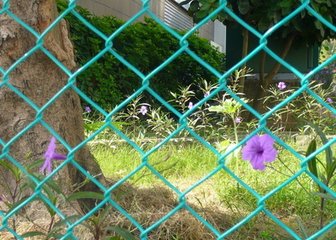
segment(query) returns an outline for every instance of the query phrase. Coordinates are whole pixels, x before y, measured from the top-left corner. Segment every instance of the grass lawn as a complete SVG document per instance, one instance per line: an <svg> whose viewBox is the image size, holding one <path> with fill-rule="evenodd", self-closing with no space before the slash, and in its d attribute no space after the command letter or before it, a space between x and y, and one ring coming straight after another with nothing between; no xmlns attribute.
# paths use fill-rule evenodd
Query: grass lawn
<svg viewBox="0 0 336 240"><path fill-rule="evenodd" d="M169 144L148 156L148 163L175 187L175 191L170 188L160 179L153 174L146 166L131 177L123 186L123 191L116 196L118 203L125 209L144 227L149 227L178 205L178 196L177 191L183 192L189 190L185 196L186 202L201 216L205 219L217 230L222 233L241 221L258 207L258 199L235 180L232 176L222 169L198 186L190 190L191 186L217 168L218 164L215 154L200 144L194 143L180 143L176 144ZM320 197L315 194L317 187L308 175L302 174L295 180L276 192L264 201L265 208L294 231L298 235L303 239L309 237L319 229L320 219ZM233 159L227 163L228 168L245 183L261 196L264 196L281 184L300 169L300 163L289 151L279 150L278 158L264 171L254 171L249 163L240 159ZM119 144L114 149L100 144L91 148L106 177L116 181L124 177L141 164L141 154L126 144ZM150 239L215 239L215 235L201 224L198 220L187 211L182 209L148 235ZM294 239L280 227L268 216L264 212L260 212L235 232L229 235L227 239ZM326 201L326 206L323 216L323 223L327 224L336 218L336 201ZM336 230L332 229L321 239L336 239ZM128 221L120 222L131 230L133 228Z"/></svg>

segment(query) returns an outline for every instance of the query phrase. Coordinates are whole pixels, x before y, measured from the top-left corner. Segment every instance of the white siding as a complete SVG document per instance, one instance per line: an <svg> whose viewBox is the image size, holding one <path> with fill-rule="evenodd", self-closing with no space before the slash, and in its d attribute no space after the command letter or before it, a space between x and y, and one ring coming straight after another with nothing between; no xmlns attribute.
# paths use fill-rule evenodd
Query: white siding
<svg viewBox="0 0 336 240"><path fill-rule="evenodd" d="M226 52L226 26L222 23L217 20L214 23L214 42L221 46L222 48L222 52Z"/></svg>
<svg viewBox="0 0 336 240"><path fill-rule="evenodd" d="M187 14L185 10L172 1L168 0L165 1L164 12L164 22L171 27L180 30L188 30L192 28L193 26L193 21L191 17Z"/></svg>

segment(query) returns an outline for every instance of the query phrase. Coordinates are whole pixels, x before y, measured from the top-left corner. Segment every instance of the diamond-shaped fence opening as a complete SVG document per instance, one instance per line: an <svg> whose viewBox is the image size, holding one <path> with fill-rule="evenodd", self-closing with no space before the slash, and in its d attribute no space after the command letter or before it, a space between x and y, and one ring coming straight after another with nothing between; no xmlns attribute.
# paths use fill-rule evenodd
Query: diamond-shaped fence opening
<svg viewBox="0 0 336 240"><path fill-rule="evenodd" d="M303 174L284 188L270 197L266 202L268 208L274 215L293 229L299 235L303 238L305 234L309 236L314 233L320 228L319 223L319 219L315 217L320 215L320 197L316 194L312 196L309 190L301 186L309 186L313 187L314 183L307 175ZM324 220L326 224L335 217L333 212L326 210L324 213ZM301 216L308 208L311 213L311 219L307 220L306 218ZM330 202L326 204L326 209L329 209L334 203ZM296 201L300 201L300 206L295 206L293 203ZM294 189L300 189L299 191Z"/></svg>
<svg viewBox="0 0 336 240"><path fill-rule="evenodd" d="M127 182L121 186L112 193L115 194L114 200L135 220L145 229L153 225L167 214L178 205L177 197L175 193L168 187L163 183L156 183L155 187L149 186L141 186L134 184L131 185ZM151 175L152 173L148 171L143 171L138 174L134 175L133 179L138 181L139 177L145 178ZM116 217L123 217L118 213L116 213ZM137 186L136 188L131 186Z"/></svg>
<svg viewBox="0 0 336 240"><path fill-rule="evenodd" d="M335 36L336 28L329 16L332 11L324 6L320 8L315 1L280 2L281 11L273 13L272 24L266 24L260 17L267 8L261 8L250 16L244 16L255 2L243 1L236 6L229 1L191 1L190 14L196 9L202 15L190 30L183 32L172 29L150 10L155 1L141 0L141 9L126 22L118 21L111 28L98 22L98 18L76 7L77 1L59 2L60 15L56 15L56 7L37 1L23 3L19 0L3 0L0 4L0 43L6 51L0 50L0 129L1 169L4 180L3 190L9 192L0 196L1 239L29 239L37 236L48 239L98 239L103 236L148 239L245 239L249 238L276 239L315 239L321 236L333 239L336 224L335 211L335 115L335 51L321 57L321 63L306 73L271 44L280 33L303 26L319 29L321 35ZM227 71L217 61L206 61L207 53L197 50L194 34L215 17L225 21L233 21L255 38L255 46L251 46ZM262 84L265 106L259 108L234 86L248 80L250 72L243 66L263 52L281 67L294 75L299 81L267 82ZM74 59L65 20L74 21L83 32L83 36L73 39L76 51L88 51L82 59ZM169 75L181 65L189 73L198 72L196 79L171 79L171 85L160 92L160 84L169 81ZM153 39L144 39L133 47L133 37L140 38L149 27L158 28L161 33ZM169 50L156 55L144 55L152 50L149 46L161 49L166 44L170 44ZM305 125L304 134L288 134L285 130L294 130ZM249 17L258 19L258 27L249 26ZM180 80L191 85L183 89L177 86ZM109 95L111 99L101 99L113 88L117 90ZM96 43L96 49L87 49L86 44ZM311 17L308 22L300 22L306 15ZM322 81L324 72L331 78ZM182 65L188 61L193 63L188 66ZM75 33L70 25L70 35ZM142 26L135 31L134 25ZM99 163L102 173L97 170Z"/></svg>

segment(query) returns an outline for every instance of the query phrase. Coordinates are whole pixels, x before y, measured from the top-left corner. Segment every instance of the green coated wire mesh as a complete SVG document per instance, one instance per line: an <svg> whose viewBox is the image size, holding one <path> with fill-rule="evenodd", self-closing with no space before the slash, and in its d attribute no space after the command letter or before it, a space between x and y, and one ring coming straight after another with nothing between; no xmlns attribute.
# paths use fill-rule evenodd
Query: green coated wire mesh
<svg viewBox="0 0 336 240"><path fill-rule="evenodd" d="M36 121L41 121L41 113L57 100L60 94L68 88L74 89L82 98L100 112L105 117L106 123L74 149L68 148L71 156L42 181L31 177L31 181L36 184L35 192L29 197L12 208L10 212L1 211L2 224L0 230L9 232L17 239L24 239L9 224L10 219L22 208L36 198L42 199L62 219L68 218L40 189L57 171L70 162L91 181L95 183L104 194L104 199L85 215L78 218L65 220L67 227L63 235L58 239L78 239L74 234L74 229L89 218L105 205L109 204L127 218L138 230L140 239L148 239L149 234L179 211L185 210L204 225L212 233L216 239L225 239L262 212L290 235L294 239L302 239L297 232L281 220L267 208L267 200L297 179L303 174L307 175L333 197L336 198L336 193L325 185L322 181L309 171L308 166L309 161L327 148L336 143L336 137L332 138L321 147L306 157L300 155L267 127L267 122L273 114L304 92L309 94L318 102L336 116L336 109L326 102L309 87L309 79L326 66L336 60L335 54L307 74L301 72L273 52L267 45L268 37L298 14L305 11L312 15L332 31L336 33L336 27L312 8L309 0L302 0L300 6L263 34L250 26L227 7L227 1L221 0L219 6L205 18L183 35L170 28L157 16L150 9L151 0L141 0L142 9L108 37L84 18L76 10L77 1L73 0L69 1L67 9L59 15L55 21L42 33L37 32L12 12L10 8L11 0L2 0L2 6L0 14L7 14L19 24L36 37L36 44L23 56L7 69L0 66L1 79L0 88L9 88L24 100L37 112ZM151 78L184 52L209 71L218 79L219 87L196 104L196 108L200 106L220 92L224 91L256 117L259 122L258 127L231 150L223 154L219 152L209 143L188 126L188 118L194 110L190 109L183 113L178 111L151 88ZM285 148L300 160L301 169L271 191L264 195L258 193L241 179L227 166L226 161L227 156L240 147L244 145L247 141L260 132L264 132L270 135L277 143ZM283 101L262 115L256 111L227 86L227 79L234 71L241 67L261 50L265 52L297 76L301 86ZM202 59L189 48L188 38L220 12L230 15L234 19L243 27L259 39L259 45L237 64L225 72L219 72ZM186 202L186 195L220 171L224 171L255 198L257 203L254 210L239 222L223 232L198 213ZM216 168L184 191L180 191L153 167L148 161L148 157L168 142L182 130L186 131L217 157L218 163ZM107 128L114 130L121 138L125 140L141 155L142 163L131 172L110 187L106 187L82 168L79 164L72 160L75 152ZM147 75L143 73L112 48L114 40L129 26L145 14L150 17L179 41L179 49L172 55ZM119 129L110 123L112 117L143 92L147 92L163 106L178 117L179 127L157 145L148 151L144 150L129 138ZM90 99L79 89L75 86L76 78L104 54L111 54L140 78L142 83L140 88L109 113L104 110ZM146 168L160 179L178 196L178 204L170 211L152 225L145 227L110 197L111 193L143 168ZM71 72L43 47L43 41L46 35L67 15L73 15L85 26L105 41L105 47L93 58L75 72ZM11 72L21 63L38 50L42 50L58 67L68 75L68 84L41 108L37 107L33 102L9 82ZM0 135L0 145L2 149L0 159L6 159L19 168L21 172L30 176L24 166L8 154L12 143L32 127L32 123L9 141L5 142ZM332 229L336 224L335 218L306 239L315 239ZM46 128L56 136L56 132L45 124Z"/></svg>

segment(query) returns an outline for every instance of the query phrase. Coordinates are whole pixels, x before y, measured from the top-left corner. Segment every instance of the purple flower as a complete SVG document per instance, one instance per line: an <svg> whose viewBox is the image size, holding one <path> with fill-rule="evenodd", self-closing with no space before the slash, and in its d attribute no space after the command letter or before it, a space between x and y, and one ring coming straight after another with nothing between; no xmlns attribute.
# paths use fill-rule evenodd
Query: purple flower
<svg viewBox="0 0 336 240"><path fill-rule="evenodd" d="M239 123L238 124L242 122L242 118L241 117L237 117L236 119L235 117L235 123Z"/></svg>
<svg viewBox="0 0 336 240"><path fill-rule="evenodd" d="M207 92L205 93L204 94L204 98L208 96L209 96L209 94L211 93Z"/></svg>
<svg viewBox="0 0 336 240"><path fill-rule="evenodd" d="M85 107L85 112L90 113L91 112L91 108L88 106Z"/></svg>
<svg viewBox="0 0 336 240"><path fill-rule="evenodd" d="M191 102L190 101L188 105L188 109L194 108L193 107L193 103Z"/></svg>
<svg viewBox="0 0 336 240"><path fill-rule="evenodd" d="M141 106L140 111L141 114L144 115L148 112L148 110L146 106Z"/></svg>
<svg viewBox="0 0 336 240"><path fill-rule="evenodd" d="M52 164L53 160L65 160L66 158L66 156L62 154L57 153L56 150L56 141L55 137L52 137L48 146L47 150L44 155L45 160L44 163L40 169L41 174L42 173L47 172L47 174L50 174L52 171Z"/></svg>
<svg viewBox="0 0 336 240"><path fill-rule="evenodd" d="M243 160L249 160L252 166L254 170L264 170L265 168L265 163L274 161L277 155L277 151L274 147L273 145L274 143L274 139L270 136L266 134L264 135L259 136L257 135L252 137L243 148L242 150L242 154Z"/></svg>
<svg viewBox="0 0 336 240"><path fill-rule="evenodd" d="M285 82L279 82L277 85L277 86L279 90L283 90L287 87Z"/></svg>
<svg viewBox="0 0 336 240"><path fill-rule="evenodd" d="M328 103L333 103L333 100L332 99L328 97L326 100Z"/></svg>

